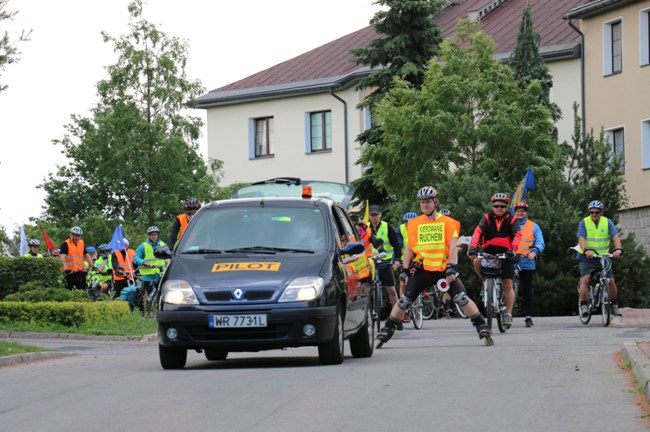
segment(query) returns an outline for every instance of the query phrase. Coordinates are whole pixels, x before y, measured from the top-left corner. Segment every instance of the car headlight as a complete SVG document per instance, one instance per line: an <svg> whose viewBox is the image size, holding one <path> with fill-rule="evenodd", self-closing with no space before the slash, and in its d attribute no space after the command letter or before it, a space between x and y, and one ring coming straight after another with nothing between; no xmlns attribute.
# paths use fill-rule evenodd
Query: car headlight
<svg viewBox="0 0 650 432"><path fill-rule="evenodd" d="M307 301L313 300L319 297L323 291L324 285L324 280L320 277L300 277L291 281L291 283L286 287L279 300L279 302L284 302Z"/></svg>
<svg viewBox="0 0 650 432"><path fill-rule="evenodd" d="M165 303L180 305L189 304L199 304L195 294L189 282L182 280L168 280L163 283L162 292L162 298Z"/></svg>

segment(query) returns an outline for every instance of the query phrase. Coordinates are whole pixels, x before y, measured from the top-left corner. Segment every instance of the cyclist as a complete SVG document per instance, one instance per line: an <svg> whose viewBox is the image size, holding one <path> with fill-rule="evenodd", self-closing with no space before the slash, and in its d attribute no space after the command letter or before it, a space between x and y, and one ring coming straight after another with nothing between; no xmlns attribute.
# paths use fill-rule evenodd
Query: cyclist
<svg viewBox="0 0 650 432"><path fill-rule="evenodd" d="M497 193L491 197L492 209L480 221L474 231L467 255L471 258L475 258L477 254L477 248L480 242L485 252L491 254L499 254L504 253L513 259L521 238L521 233L519 229L519 222L517 218L509 213L507 209L510 199L505 193ZM510 328L512 324L512 312L514 304L514 297L513 282L515 261L508 259L501 262L501 276L506 308L502 324L506 328ZM480 259L474 259L474 270L482 281Z"/></svg>
<svg viewBox="0 0 650 432"><path fill-rule="evenodd" d="M59 257L64 264L64 268L66 283L68 289L80 289L85 290L87 287L84 259L92 266L94 266L94 262L90 256L86 251L84 242L81 238L83 234L83 230L78 226L71 227L70 237L62 243L59 253Z"/></svg>
<svg viewBox="0 0 650 432"><path fill-rule="evenodd" d="M28 243L28 252L22 256L24 257L43 258L43 256L39 251L40 245L40 241L36 239L31 239Z"/></svg>
<svg viewBox="0 0 650 432"><path fill-rule="evenodd" d="M110 249L107 244L100 244L98 248L99 256L95 262L95 267L98 273L97 279L100 287L100 292L105 294L108 293L112 279L112 268L110 256Z"/></svg>
<svg viewBox="0 0 650 432"><path fill-rule="evenodd" d="M382 220L382 213L379 206L375 205L371 205L369 211L372 233L379 239L383 241L383 246L386 253L385 260L392 260L393 266L383 266L378 269L380 281L388 293L390 305L395 306L398 297L395 287L395 279L394 270L398 269L401 265L401 259L402 251L396 234L394 230L387 222ZM373 246L373 252L378 251Z"/></svg>
<svg viewBox="0 0 650 432"><path fill-rule="evenodd" d="M403 216L403 222L396 230L397 237L401 247L403 252L408 245L407 226L409 220L418 216L415 212L406 212ZM403 296L406 285L405 282L400 280L400 287L399 296Z"/></svg>
<svg viewBox="0 0 650 432"><path fill-rule="evenodd" d="M486 345L493 345L490 331L476 305L461 288L456 278L458 258L456 243L458 236L457 228L458 222L435 211L438 203L436 189L431 186L424 186L418 192L416 196L419 201L422 214L410 220L408 226L408 244L404 254L404 263L399 279L407 279L406 293L401 297L392 310L389 318L377 337L380 342L379 347L391 339L398 324L403 318L406 310L422 291L435 284L444 277L450 285L449 291L456 302L470 318L479 335ZM417 258L422 264L411 266Z"/></svg>
<svg viewBox="0 0 650 432"><path fill-rule="evenodd" d="M134 282L134 269L133 262L135 254L135 251L129 247L129 239L123 238L124 248L121 250L114 250L111 256L111 262L113 269L113 274L114 298L119 298L123 289Z"/></svg>
<svg viewBox="0 0 650 432"><path fill-rule="evenodd" d="M369 260L371 271L371 279L374 280L375 274L375 265L374 260L370 259L374 255L373 248L374 248L379 252L384 252L383 246L383 242L378 239L372 232L372 231L360 218L360 209L349 209L347 212L351 220L356 226L360 236L360 241L364 242L365 253Z"/></svg>
<svg viewBox="0 0 650 432"><path fill-rule="evenodd" d="M580 221L577 234L580 251L577 255L581 277L579 289L580 311L583 316L588 316L589 310L587 296L589 282L592 272L601 270L600 260L593 255L609 253L610 238L614 243L612 254L613 258L619 259L623 252L620 236L613 222L602 215L604 207L602 202L595 200L588 203L589 215ZM617 300L617 289L611 268L607 275L610 282L610 299L613 315L620 316L619 306Z"/></svg>
<svg viewBox="0 0 650 432"><path fill-rule="evenodd" d="M533 326L532 314L533 310L533 275L536 269L536 262L539 255L543 252L545 245L543 234L538 224L528 219L529 207L527 203L521 201L514 206L515 214L520 223L521 240L517 252L517 262L520 268L519 275L520 285L522 292L525 316L525 326L529 327Z"/></svg>
<svg viewBox="0 0 650 432"><path fill-rule="evenodd" d="M155 257L154 252L156 248L166 246L166 243L159 239L160 229L156 226L149 226L146 231L148 238L136 249L133 261L135 265L139 267L142 283L142 287L138 288L133 306L139 308L141 312L145 311L142 302L145 293L151 295L154 289L158 284L162 276L161 269L170 260L160 259Z"/></svg>
<svg viewBox="0 0 650 432"><path fill-rule="evenodd" d="M184 213L177 215L173 224L167 244L172 249L176 248L177 243L182 237L189 222L195 213L200 209L201 205L200 201L195 198L188 198L183 203Z"/></svg>

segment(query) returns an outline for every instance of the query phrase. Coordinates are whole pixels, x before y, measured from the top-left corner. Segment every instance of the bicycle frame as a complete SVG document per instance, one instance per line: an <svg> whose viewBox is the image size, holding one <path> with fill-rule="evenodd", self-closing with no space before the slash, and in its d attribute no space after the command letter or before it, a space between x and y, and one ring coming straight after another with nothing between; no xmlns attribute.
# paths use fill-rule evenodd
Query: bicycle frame
<svg viewBox="0 0 650 432"><path fill-rule="evenodd" d="M601 269L593 272L590 277L588 288L588 306L589 310L588 315L583 317L580 311L580 303L579 306L579 315L581 322L585 325L589 323L592 315L597 312L600 307L604 327L608 326L611 320L611 304L609 300L609 289L610 279L607 275L611 269L611 254L593 255L600 260Z"/></svg>
<svg viewBox="0 0 650 432"><path fill-rule="evenodd" d="M483 284L481 294L485 310L488 328L492 329L492 320L496 319L500 333L505 333L506 329L503 323L506 309L501 279L501 266L499 263L499 267L494 269L489 269L482 266L482 272L484 276ZM508 259L505 254L501 254L493 255L485 253L479 253L477 259L502 260Z"/></svg>

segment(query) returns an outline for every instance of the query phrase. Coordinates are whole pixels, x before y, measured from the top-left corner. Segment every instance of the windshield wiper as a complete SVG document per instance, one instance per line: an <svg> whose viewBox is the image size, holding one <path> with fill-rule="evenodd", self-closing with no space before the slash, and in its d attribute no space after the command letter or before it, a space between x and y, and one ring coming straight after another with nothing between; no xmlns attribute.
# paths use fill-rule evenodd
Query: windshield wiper
<svg viewBox="0 0 650 432"><path fill-rule="evenodd" d="M180 253L183 254L207 254L211 253L216 254L220 254L224 252L224 251L217 249L209 249L205 248L203 249L189 249L182 252Z"/></svg>
<svg viewBox="0 0 650 432"><path fill-rule="evenodd" d="M295 252L310 253L314 253L314 251L305 249L290 248L286 248L263 246L255 246L251 247L245 247L225 250L226 253L262 253L273 254L279 252Z"/></svg>

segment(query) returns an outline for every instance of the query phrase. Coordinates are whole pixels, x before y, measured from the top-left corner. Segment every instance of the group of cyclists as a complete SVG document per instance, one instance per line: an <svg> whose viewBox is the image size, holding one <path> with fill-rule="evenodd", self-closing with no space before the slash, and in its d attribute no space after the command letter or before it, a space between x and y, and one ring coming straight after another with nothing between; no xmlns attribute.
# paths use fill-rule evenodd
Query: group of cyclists
<svg viewBox="0 0 650 432"><path fill-rule="evenodd" d="M469 318L476 330L480 339L488 346L494 344L490 329L475 303L468 295L458 277L458 263L460 223L450 217L448 211L439 210L438 192L433 186L425 186L418 191L416 197L419 203L421 215L409 212L404 215L404 222L396 231L402 240L394 243L383 229L389 226L375 223L381 218L381 212L377 206L370 206L371 221L370 234L366 237L362 234L362 240L370 241L371 237L377 237L389 244L393 252L393 269L399 270L401 285L398 300L393 302L394 280L387 275L381 279L391 299L391 312L378 336L378 349L391 339L395 331L401 328L406 312L419 295L444 280L449 286L447 293ZM525 316L525 327L532 327L533 302L532 283L537 261L546 246L540 226L528 218L529 206L524 201L514 205L514 214L509 213L510 197L503 193L496 193L490 198L492 208L483 216L474 230L466 255L473 260L474 271L482 280L481 259L476 258L480 250L491 255L503 254L507 257L501 263L501 278L505 307L502 324L508 329L512 324L512 313L515 301L513 278L517 266ZM603 204L599 201L590 201L589 206L589 216L580 222L577 234L579 246L578 258L581 272L580 293L581 313L587 313L587 288L590 276L594 270L600 270L600 262L597 256L609 251L610 238L614 243L613 258L619 258L623 251L618 233L612 221L602 216ZM613 315L619 315L616 286L610 270L610 298ZM368 228L358 217L358 210L350 214L362 233ZM370 243L367 247L376 250L374 244Z"/></svg>

